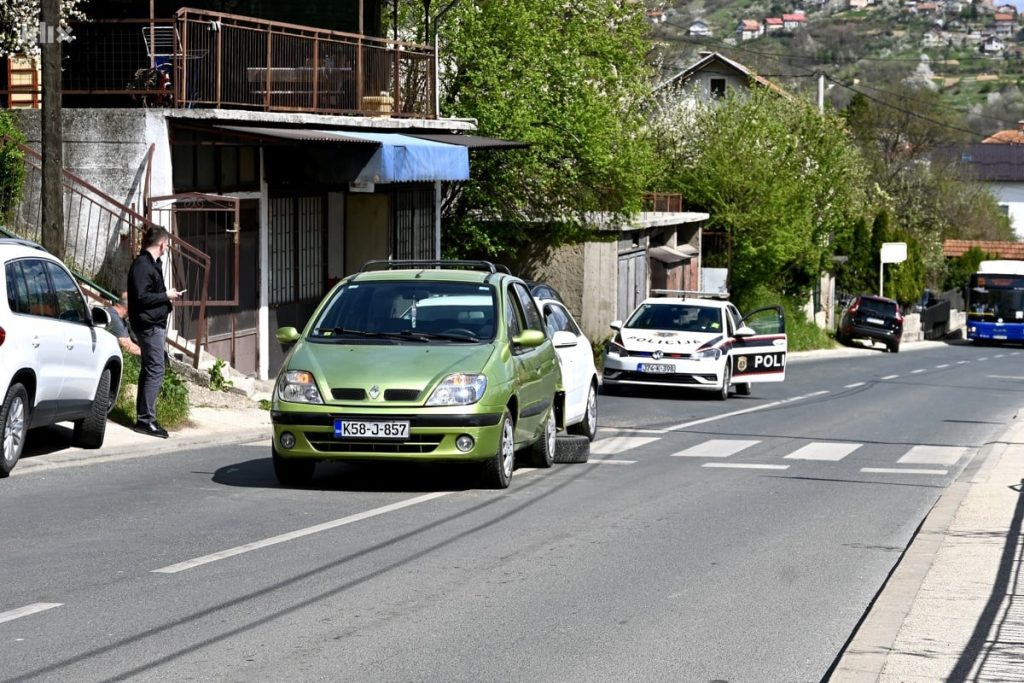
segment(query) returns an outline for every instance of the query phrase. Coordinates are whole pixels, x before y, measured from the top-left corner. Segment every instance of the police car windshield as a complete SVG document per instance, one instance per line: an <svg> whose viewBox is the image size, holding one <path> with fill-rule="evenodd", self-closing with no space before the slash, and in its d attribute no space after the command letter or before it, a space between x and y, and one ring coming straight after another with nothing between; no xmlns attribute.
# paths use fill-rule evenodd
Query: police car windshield
<svg viewBox="0 0 1024 683"><path fill-rule="evenodd" d="M699 332L719 332L723 329L722 322L722 311L718 308L687 304L662 304L642 304L627 321L624 326L629 328L640 329Z"/></svg>

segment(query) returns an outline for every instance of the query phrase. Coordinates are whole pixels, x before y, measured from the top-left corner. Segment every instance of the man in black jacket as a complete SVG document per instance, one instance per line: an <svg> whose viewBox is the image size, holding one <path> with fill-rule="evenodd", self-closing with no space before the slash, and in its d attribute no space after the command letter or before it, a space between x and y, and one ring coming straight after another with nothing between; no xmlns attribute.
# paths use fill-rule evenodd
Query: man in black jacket
<svg viewBox="0 0 1024 683"><path fill-rule="evenodd" d="M185 290L166 289L163 276L161 258L168 248L171 234L161 226L152 226L145 232L140 253L133 262L128 272L128 310L130 324L137 337L141 353L136 407L137 413L135 431L167 439L169 433L156 422L156 398L162 384L165 368L165 348L167 319L173 308L172 302L180 298Z"/></svg>

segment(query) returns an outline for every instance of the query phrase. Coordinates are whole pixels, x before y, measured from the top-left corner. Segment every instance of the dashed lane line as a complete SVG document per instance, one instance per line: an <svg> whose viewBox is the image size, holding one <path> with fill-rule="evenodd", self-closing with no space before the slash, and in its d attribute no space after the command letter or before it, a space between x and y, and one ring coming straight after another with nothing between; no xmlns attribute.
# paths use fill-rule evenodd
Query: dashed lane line
<svg viewBox="0 0 1024 683"><path fill-rule="evenodd" d="M933 475L939 475L943 476L948 474L948 471L944 469L926 469L904 468L878 468L866 467L859 470L863 473L878 474L910 474Z"/></svg>
<svg viewBox="0 0 1024 683"><path fill-rule="evenodd" d="M947 363L943 363L945 364L940 364L936 366L935 365L935 369L943 369L951 366Z"/></svg>
<svg viewBox="0 0 1024 683"><path fill-rule="evenodd" d="M925 369L916 369L912 371L911 370L911 374L918 374L922 373L926 371Z"/></svg>
<svg viewBox="0 0 1024 683"><path fill-rule="evenodd" d="M34 603L29 605L19 608L0 613L0 623L3 623L62 606L64 603Z"/></svg>
<svg viewBox="0 0 1024 683"><path fill-rule="evenodd" d="M326 531L446 496L451 495L454 491L441 491L427 494L351 515L316 525L271 537L157 569L151 571L152 573L173 574L188 570L206 564L318 533Z"/></svg>
<svg viewBox="0 0 1024 683"><path fill-rule="evenodd" d="M895 375L890 375L881 377L881 380L891 380L899 378L899 374L893 374Z"/></svg>
<svg viewBox="0 0 1024 683"><path fill-rule="evenodd" d="M849 384L844 386L845 389L849 389L858 387L863 386L867 383L863 382L855 382L857 383Z"/></svg>

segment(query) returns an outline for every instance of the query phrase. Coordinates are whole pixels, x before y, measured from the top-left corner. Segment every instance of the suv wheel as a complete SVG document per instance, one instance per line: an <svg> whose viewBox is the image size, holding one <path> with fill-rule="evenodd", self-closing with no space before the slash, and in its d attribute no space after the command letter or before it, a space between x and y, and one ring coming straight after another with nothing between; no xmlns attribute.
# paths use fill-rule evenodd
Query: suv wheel
<svg viewBox="0 0 1024 683"><path fill-rule="evenodd" d="M284 486L300 486L308 484L313 478L316 464L315 460L303 458L284 458L279 455L276 449L272 447L272 458L274 473L280 484Z"/></svg>
<svg viewBox="0 0 1024 683"><path fill-rule="evenodd" d="M485 483L492 488L503 489L508 487L511 480L514 463L514 424L507 408L502 417L499 445L496 454L486 461L484 465Z"/></svg>
<svg viewBox="0 0 1024 683"><path fill-rule="evenodd" d="M103 370L89 416L74 422L73 443L78 447L86 449L96 449L102 446L104 439L108 413L111 401L110 391L111 377L110 370Z"/></svg>
<svg viewBox="0 0 1024 683"><path fill-rule="evenodd" d="M0 437L2 437L2 451L0 451L0 477L7 477L18 461L23 449L29 422L28 394L23 385L15 382L9 389L0 410Z"/></svg>
<svg viewBox="0 0 1024 683"><path fill-rule="evenodd" d="M555 445L557 428L554 407L553 405L548 409L548 414L543 427L543 434L541 438L531 446L528 452L533 466L539 468L547 468L551 467L554 461Z"/></svg>
<svg viewBox="0 0 1024 683"><path fill-rule="evenodd" d="M888 347L889 352L894 353L898 353L899 351L900 343L897 339L897 341L889 342Z"/></svg>

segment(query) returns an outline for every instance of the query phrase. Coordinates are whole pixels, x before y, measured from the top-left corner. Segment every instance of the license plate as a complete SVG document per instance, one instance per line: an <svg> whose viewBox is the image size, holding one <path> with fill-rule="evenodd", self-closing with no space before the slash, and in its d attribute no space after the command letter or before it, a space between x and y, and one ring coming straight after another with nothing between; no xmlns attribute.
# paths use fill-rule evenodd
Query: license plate
<svg viewBox="0 0 1024 683"><path fill-rule="evenodd" d="M870 317L866 318L867 323L877 324L879 325L884 324L884 320L876 318Z"/></svg>
<svg viewBox="0 0 1024 683"><path fill-rule="evenodd" d="M666 374L674 371L674 366L667 364L638 364L638 371L642 373L659 374Z"/></svg>
<svg viewBox="0 0 1024 683"><path fill-rule="evenodd" d="M998 340L1007 340L1007 336L1005 335L993 335L993 339Z"/></svg>
<svg viewBox="0 0 1024 683"><path fill-rule="evenodd" d="M334 438L398 439L406 439L409 434L409 421L387 421L377 422L334 419Z"/></svg>

